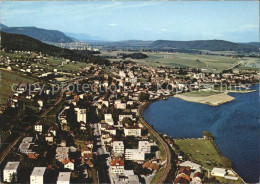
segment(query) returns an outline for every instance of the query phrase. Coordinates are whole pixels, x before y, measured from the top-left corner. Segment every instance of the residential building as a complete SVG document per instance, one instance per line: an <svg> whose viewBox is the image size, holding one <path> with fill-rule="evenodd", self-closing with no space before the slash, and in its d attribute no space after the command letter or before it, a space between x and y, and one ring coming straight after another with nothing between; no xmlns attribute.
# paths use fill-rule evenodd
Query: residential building
<svg viewBox="0 0 260 184"><path fill-rule="evenodd" d="M138 150L140 149L126 149L125 152L125 160L138 160L136 161L141 160L145 160L145 153L141 151Z"/></svg>
<svg viewBox="0 0 260 184"><path fill-rule="evenodd" d="M87 118L86 120L87 116L86 118L86 109L75 108L75 109L77 116L77 121L79 122L83 121L82 122L86 123Z"/></svg>
<svg viewBox="0 0 260 184"><path fill-rule="evenodd" d="M57 184L70 184L70 182L71 172L59 172L58 179L57 180Z"/></svg>
<svg viewBox="0 0 260 184"><path fill-rule="evenodd" d="M105 121L107 124L112 126L113 124L114 126L114 120L113 122L112 114L104 114Z"/></svg>
<svg viewBox="0 0 260 184"><path fill-rule="evenodd" d="M4 182L8 182L17 181L18 171L19 166L20 162L7 162L7 163L3 171L3 180Z"/></svg>
<svg viewBox="0 0 260 184"><path fill-rule="evenodd" d="M114 153L119 154L124 154L124 145L123 141L114 141L113 144L113 149Z"/></svg>
<svg viewBox="0 0 260 184"><path fill-rule="evenodd" d="M112 160L110 162L110 171L111 173L120 174L124 173L124 160L120 157L115 157L117 158L112 158Z"/></svg>
<svg viewBox="0 0 260 184"><path fill-rule="evenodd" d="M139 127L126 127L125 126L124 131L125 136L129 136L140 137L141 135L141 128Z"/></svg>
<svg viewBox="0 0 260 184"><path fill-rule="evenodd" d="M47 167L34 167L34 168L30 177L30 184L44 184L44 175L46 168Z"/></svg>
<svg viewBox="0 0 260 184"><path fill-rule="evenodd" d="M43 125L41 124L38 124L34 125L34 127L35 131L40 132L41 134Z"/></svg>
<svg viewBox="0 0 260 184"><path fill-rule="evenodd" d="M139 141L138 143L138 147L139 151L145 152L146 153L150 153L151 151L151 143L148 142L150 141Z"/></svg>

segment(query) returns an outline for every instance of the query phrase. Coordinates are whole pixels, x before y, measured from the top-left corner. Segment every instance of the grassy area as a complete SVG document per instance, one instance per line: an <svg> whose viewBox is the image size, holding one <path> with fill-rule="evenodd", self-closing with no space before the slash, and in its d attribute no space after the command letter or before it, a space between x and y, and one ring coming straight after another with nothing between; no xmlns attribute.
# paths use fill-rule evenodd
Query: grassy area
<svg viewBox="0 0 260 184"><path fill-rule="evenodd" d="M158 66L175 66L182 67L201 68L206 68L211 72L219 72L223 70L231 67L240 62L241 60L240 58L236 58L218 55L201 55L186 53L162 53L142 52L150 57L143 59L131 59L131 60L141 64L147 65ZM102 51L101 55L106 56L118 56L116 55L120 53L123 51L116 51L112 52ZM119 61L123 59L121 59L111 59L111 61ZM249 58L244 58L242 59L248 61L251 59ZM128 54L132 52L123 52ZM212 70L212 69L216 69L217 70Z"/></svg>
<svg viewBox="0 0 260 184"><path fill-rule="evenodd" d="M186 155L193 161L201 165L206 168L211 169L214 167L225 167L225 160L223 156L220 153L214 146L210 140L204 139L188 139L184 140L175 140L175 142L179 147L182 152Z"/></svg>
<svg viewBox="0 0 260 184"><path fill-rule="evenodd" d="M0 69L0 81L1 79L0 89L1 93L0 94L0 103L2 104L6 103L9 97L12 93L12 85L15 84L22 83L20 82L25 82L32 83L36 81L36 79L29 77L25 75L21 74L17 72L4 70L5 69Z"/></svg>
<svg viewBox="0 0 260 184"><path fill-rule="evenodd" d="M151 183L157 183L157 182L162 174L163 174L164 166L162 167L158 170L156 174L152 180Z"/></svg>
<svg viewBox="0 0 260 184"><path fill-rule="evenodd" d="M223 92L218 91L214 91L210 90L212 91L195 91L184 93L182 95L190 97L203 97L219 94Z"/></svg>

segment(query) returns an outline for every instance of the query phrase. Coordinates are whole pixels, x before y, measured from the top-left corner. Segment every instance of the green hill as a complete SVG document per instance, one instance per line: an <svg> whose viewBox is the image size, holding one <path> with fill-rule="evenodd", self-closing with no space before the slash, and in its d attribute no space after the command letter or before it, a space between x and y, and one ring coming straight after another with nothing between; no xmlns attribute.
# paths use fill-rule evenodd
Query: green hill
<svg viewBox="0 0 260 184"><path fill-rule="evenodd" d="M234 51L253 52L258 52L259 50L258 48L252 45L240 44L222 40L207 40L187 41L174 41L162 40L158 40L153 42L148 46L152 49L178 49L185 49L190 50L188 49L202 50L221 51Z"/></svg>
<svg viewBox="0 0 260 184"><path fill-rule="evenodd" d="M109 65L109 61L103 58L104 57L96 56L92 55L91 53L87 51L83 52L79 52L75 50L72 50L61 48L51 45L43 43L40 41L35 39L28 36L17 34L11 34L3 32L0 32L1 36L1 49L5 49L5 51L15 50L22 51L27 51L42 52L42 53L57 57L63 57L67 59L75 60L76 61L87 62L103 64Z"/></svg>
<svg viewBox="0 0 260 184"><path fill-rule="evenodd" d="M55 30L48 30L35 27L8 27L2 24L1 25L1 31L8 33L19 34L26 35L30 37L34 38L41 41L56 42L61 43L74 42L74 39L71 38L67 36L63 33L59 31Z"/></svg>

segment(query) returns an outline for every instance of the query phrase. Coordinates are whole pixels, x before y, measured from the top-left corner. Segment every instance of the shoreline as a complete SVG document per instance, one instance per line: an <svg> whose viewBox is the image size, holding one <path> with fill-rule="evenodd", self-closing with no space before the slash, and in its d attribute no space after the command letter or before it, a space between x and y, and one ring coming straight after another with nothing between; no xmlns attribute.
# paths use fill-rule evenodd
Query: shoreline
<svg viewBox="0 0 260 184"><path fill-rule="evenodd" d="M233 101L234 99L235 101L235 97L230 96L229 93L250 93L258 91L256 90L248 90L246 91L227 91L223 92L223 93L206 96L187 96L183 94L177 94L172 97L174 97L179 98L186 101L197 103L205 104L213 106L216 106Z"/></svg>
<svg viewBox="0 0 260 184"><path fill-rule="evenodd" d="M154 100L146 102L145 103L142 108L141 106L141 110L142 109L140 113L141 114L137 114L143 119L144 122L150 126L151 126L149 122L148 124L148 122L144 120L143 115L144 111L153 103L162 99L157 99L155 100ZM221 151L213 140L213 141L210 142L214 145L214 146L217 151L218 151L220 155L223 155ZM230 169L245 183L246 183L242 177L234 170L232 166L231 167ZM156 128L152 128L153 130L159 134L160 133L156 130L154 129ZM253 91L249 91L251 92L258 91L256 90L251 90ZM196 138L186 138L189 139L198 139ZM230 158L225 157L231 162L232 163L229 159ZM229 96L227 93L225 94ZM174 96L175 97L177 94ZM233 98L235 99L234 96ZM199 102L194 102L197 103ZM223 102L226 103L228 102Z"/></svg>
<svg viewBox="0 0 260 184"><path fill-rule="evenodd" d="M220 157L224 157L229 161L232 163L228 158L223 155L219 148L214 141L215 140L208 140L210 142L214 149ZM176 145L176 142L174 141L178 141L193 140L199 141L200 140L206 140L205 138L193 138L177 139L174 138L172 139ZM242 177L232 168L232 166L230 167L222 167L224 168L232 170L240 180L244 183L246 183ZM193 159L190 158L189 160L193 162L201 165L202 164L198 162ZM180 149L182 148L177 149L180 151L182 151L184 151ZM187 153L185 153L186 155L187 157ZM205 169L203 166L202 167ZM208 169L207 167L206 169Z"/></svg>

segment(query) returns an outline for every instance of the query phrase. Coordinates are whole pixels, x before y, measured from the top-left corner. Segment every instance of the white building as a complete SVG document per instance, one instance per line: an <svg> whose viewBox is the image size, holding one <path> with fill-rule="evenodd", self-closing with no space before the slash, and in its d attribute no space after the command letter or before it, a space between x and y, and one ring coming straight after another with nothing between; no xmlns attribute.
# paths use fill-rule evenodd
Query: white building
<svg viewBox="0 0 260 184"><path fill-rule="evenodd" d="M226 173L227 173L226 169L222 168L218 168L214 167L211 172L211 175L214 176L225 177Z"/></svg>
<svg viewBox="0 0 260 184"><path fill-rule="evenodd" d="M133 115L119 115L119 121L121 122L123 119L127 117L133 120L134 120L133 117Z"/></svg>
<svg viewBox="0 0 260 184"><path fill-rule="evenodd" d="M119 76L123 78L127 77L126 76L125 72L123 71L119 71Z"/></svg>
<svg viewBox="0 0 260 184"><path fill-rule="evenodd" d="M128 160L145 160L145 153L141 151L138 149L126 149L125 152L125 159Z"/></svg>
<svg viewBox="0 0 260 184"><path fill-rule="evenodd" d="M140 137L141 135L141 128L137 127L126 127L125 126L124 131L125 136L129 136Z"/></svg>
<svg viewBox="0 0 260 184"><path fill-rule="evenodd" d="M86 109L82 109L76 108L75 109L77 116L77 121L79 122L83 121L82 122L86 123L86 117L87 119L86 114Z"/></svg>
<svg viewBox="0 0 260 184"><path fill-rule="evenodd" d="M22 153L26 154L35 153L33 150L34 145L33 141L33 137L25 137L22 141L22 142L19 146L18 150Z"/></svg>
<svg viewBox="0 0 260 184"><path fill-rule="evenodd" d="M44 182L44 177L45 169L47 168L43 167L34 167L33 171L30 177L30 184L43 184Z"/></svg>
<svg viewBox="0 0 260 184"><path fill-rule="evenodd" d="M119 154L124 154L124 145L123 141L114 141L113 144L113 149L114 153Z"/></svg>
<svg viewBox="0 0 260 184"><path fill-rule="evenodd" d="M112 114L104 114L104 118L106 123L110 125L114 125L114 120L113 122Z"/></svg>
<svg viewBox="0 0 260 184"><path fill-rule="evenodd" d="M138 147L139 151L145 152L146 153L150 153L151 151L151 143L150 143L147 141L139 141L138 143Z"/></svg>
<svg viewBox="0 0 260 184"><path fill-rule="evenodd" d="M126 103L117 103L119 104L115 104L115 108L120 109L126 109Z"/></svg>
<svg viewBox="0 0 260 184"><path fill-rule="evenodd" d="M74 163L71 161L67 162L69 163L64 164L64 169L67 168L71 170L74 170Z"/></svg>
<svg viewBox="0 0 260 184"><path fill-rule="evenodd" d="M58 181L57 179L57 184L70 184L70 180L71 172L59 172Z"/></svg>
<svg viewBox="0 0 260 184"><path fill-rule="evenodd" d="M37 101L39 105L39 109L41 110L43 106L43 101L41 100L39 100Z"/></svg>
<svg viewBox="0 0 260 184"><path fill-rule="evenodd" d="M62 160L70 158L69 157L69 147L57 147L56 150L56 154L55 158L59 161L62 162Z"/></svg>
<svg viewBox="0 0 260 184"><path fill-rule="evenodd" d="M5 167L3 171L3 181L6 182L13 182L11 181L14 180L17 181L18 169L20 162L8 162ZM15 178L13 180L13 177L14 175Z"/></svg>
<svg viewBox="0 0 260 184"><path fill-rule="evenodd" d="M35 132L36 131L41 133L42 131L42 127L44 127L40 124L38 124L34 125Z"/></svg>

